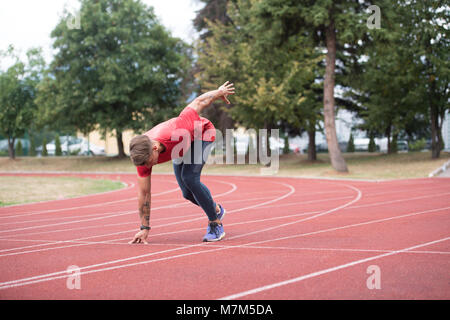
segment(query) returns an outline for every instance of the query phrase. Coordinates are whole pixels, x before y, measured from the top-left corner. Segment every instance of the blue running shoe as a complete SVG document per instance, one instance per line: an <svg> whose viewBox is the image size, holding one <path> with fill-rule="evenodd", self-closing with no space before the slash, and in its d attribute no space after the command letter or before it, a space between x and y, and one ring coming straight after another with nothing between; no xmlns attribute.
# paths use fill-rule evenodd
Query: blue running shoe
<svg viewBox="0 0 450 320"><path fill-rule="evenodd" d="M219 220L223 220L224 217L226 213L226 210L219 204L218 204L220 208L220 212L216 214L218 215L217 216Z"/></svg>
<svg viewBox="0 0 450 320"><path fill-rule="evenodd" d="M203 242L212 242L219 241L223 239L225 235L224 229L222 224L218 224L217 222L210 222L208 226L206 235L203 238Z"/></svg>

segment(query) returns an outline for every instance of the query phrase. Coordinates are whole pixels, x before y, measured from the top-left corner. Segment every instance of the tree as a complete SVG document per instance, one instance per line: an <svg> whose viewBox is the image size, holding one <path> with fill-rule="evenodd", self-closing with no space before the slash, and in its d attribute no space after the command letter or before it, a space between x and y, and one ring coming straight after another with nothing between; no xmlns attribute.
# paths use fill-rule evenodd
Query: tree
<svg viewBox="0 0 450 320"><path fill-rule="evenodd" d="M44 138L42 144L42 153L41 155L45 157L46 156L48 156L48 151L46 146L47 142L46 138Z"/></svg>
<svg viewBox="0 0 450 320"><path fill-rule="evenodd" d="M36 150L35 140L34 136L30 135L30 145L29 149L28 156L36 156L36 152L35 148Z"/></svg>
<svg viewBox="0 0 450 320"><path fill-rule="evenodd" d="M208 21L215 22L219 22L225 25L233 22L227 14L227 7L230 0L199 0L206 4L202 9L198 11L196 16L194 20L193 19L193 24L196 30L201 33L200 38L203 40L212 35L212 31L208 25Z"/></svg>
<svg viewBox="0 0 450 320"><path fill-rule="evenodd" d="M197 47L199 57L198 64L203 71L197 75L200 84L207 87L223 80L233 79L238 93L233 99L234 104L227 111L236 122L248 128L263 128L267 129L278 128L293 134L298 134L304 131L308 131L314 152L308 154L311 160L315 160L315 134L318 123L321 119L321 84L316 81L321 74L323 54L311 45L308 38L300 34L288 35L284 34L286 28L282 26L282 21L264 19L264 13L261 8L266 1L260 3L244 1L233 1L228 4L224 23L218 19L214 22L206 20L210 33ZM288 37L289 41L279 41ZM227 50L223 50L225 43Z"/></svg>
<svg viewBox="0 0 450 320"><path fill-rule="evenodd" d="M450 9L447 2L443 1L419 0L409 1L403 0L399 2L399 6L403 13L402 17L407 17L410 21L402 39L406 45L411 46L413 53L415 70L411 71L417 75L417 84L414 94L415 101L419 101L427 109L430 120L431 132L431 140L432 158L438 158L440 155L440 151L444 148L442 134L442 125L445 115L446 110L450 109L449 99L450 95L450 60L448 20L450 15Z"/></svg>
<svg viewBox="0 0 450 320"><path fill-rule="evenodd" d="M349 139L347 147L347 152L355 152L355 148L353 135L351 132Z"/></svg>
<svg viewBox="0 0 450 320"><path fill-rule="evenodd" d="M18 140L16 144L15 151L15 155L18 156L23 156L23 147L21 141L22 140Z"/></svg>
<svg viewBox="0 0 450 320"><path fill-rule="evenodd" d="M15 159L15 140L23 135L33 122L36 108L34 101L36 94L36 87L40 73L44 64L40 49L31 49L27 51L27 60L24 62L19 59L15 52L13 46L10 46L6 52L0 52L0 56L10 58L15 62L5 71L0 73L0 134L5 135L8 140L8 150L9 158Z"/></svg>
<svg viewBox="0 0 450 320"><path fill-rule="evenodd" d="M371 152L376 152L377 150L377 146L375 142L375 138L373 133L370 133L369 135L369 139L368 152L373 153Z"/></svg>
<svg viewBox="0 0 450 320"><path fill-rule="evenodd" d="M335 97L336 75L336 62L339 61L345 66L347 60L354 59L354 47L358 46L358 42L365 46L365 41L360 41L366 37L367 29L365 22L365 11L370 4L365 1L349 1L345 0L337 1L303 1L299 7L299 14L302 20L303 28L309 31L315 40L317 45L326 48L326 63L323 86L323 101L324 123L328 148L332 165L337 171L344 172L348 171L345 161L340 151L336 133L335 120L335 109L336 101Z"/></svg>
<svg viewBox="0 0 450 320"><path fill-rule="evenodd" d="M396 138L407 135L412 140L430 135L432 139L432 158L438 157L442 146L442 121L449 106L448 102L450 90L449 83L449 42L444 21L448 20L449 9L443 1L403 1L383 2L382 9L383 21L381 29L368 32L371 44L360 49L359 55L366 58L352 66L350 86L352 98L358 101L360 108L357 113L366 121L363 128L374 134L385 135L388 139L388 153L396 153Z"/></svg>
<svg viewBox="0 0 450 320"><path fill-rule="evenodd" d="M302 61L311 66L318 52L325 56L322 77L323 92L322 101L325 131L332 166L338 171L344 172L348 171L346 164L338 145L335 124L335 114L336 100L334 92L335 87L336 71L341 69L335 65L337 61L344 65L347 60L355 59L354 51L359 41L366 36L365 9L371 4L365 1L352 1L348 0L330 1L265 0L256 2L236 1L238 10L240 15L249 6L253 8L254 15L250 17L246 23L254 36L265 50L262 57L270 63L260 69L258 63L252 65L256 70L266 74L274 73L284 69L281 65L294 71L293 64L288 63L280 57L273 54L278 48L283 47L285 55L293 51L285 50L294 44L297 44L297 59L303 54L308 54L309 48L309 59L297 60L297 62ZM274 80L269 84L281 85ZM240 69L241 73L247 70ZM242 23L238 26L242 29ZM300 90L303 98L303 90Z"/></svg>
<svg viewBox="0 0 450 320"><path fill-rule="evenodd" d="M284 141L283 154L288 154L290 153L289 142L289 136L286 134L284 138Z"/></svg>
<svg viewBox="0 0 450 320"><path fill-rule="evenodd" d="M115 131L120 157L125 156L122 138L122 131L129 129L136 131L148 130L148 128L175 115L178 105L185 102L186 96L182 96L182 78L185 71L190 67L191 59L187 45L179 39L173 37L158 21L152 10L140 1L130 0L102 0L94 1L82 0L80 12L80 29L70 29L67 24L67 17L62 19L51 34L54 39L53 47L58 50L44 79L41 84L42 93L39 98L43 116L46 121L57 119L58 124L77 129L86 134L97 127L104 134Z"/></svg>
<svg viewBox="0 0 450 320"><path fill-rule="evenodd" d="M210 23L219 23L225 26L230 26L233 22L227 12L229 0L200 0L206 4L202 9L198 11L193 23L194 27L200 34L200 38L198 42L197 49L204 54L208 54L208 39L214 36L213 28L210 27ZM206 117L214 123L217 129L223 132L230 128L234 128L235 122L227 111L234 107L233 101L230 105L219 105L216 103L213 108L207 108L204 112ZM211 74L210 66L205 67L205 65L197 62L193 69L193 73L199 78L211 80L213 79L200 74L204 72ZM212 88L203 80L196 83L196 91L201 92ZM222 48L230 48L230 43L226 38L221 38L222 44ZM221 78L225 78L227 74L221 74ZM236 78L227 78L227 80L232 79L236 82ZM219 74L214 75L215 79Z"/></svg>

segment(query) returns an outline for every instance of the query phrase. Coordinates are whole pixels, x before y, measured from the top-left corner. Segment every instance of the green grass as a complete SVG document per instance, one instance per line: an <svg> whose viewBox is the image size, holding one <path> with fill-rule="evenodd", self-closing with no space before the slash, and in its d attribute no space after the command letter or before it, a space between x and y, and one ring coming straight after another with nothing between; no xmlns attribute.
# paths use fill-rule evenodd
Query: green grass
<svg viewBox="0 0 450 320"><path fill-rule="evenodd" d="M332 168L327 154L318 154L318 160L314 162L307 161L306 155L300 155L290 154L281 156L279 170L274 176L334 178L371 179L376 180L414 178L426 177L434 170L450 160L450 154L446 152L441 153L441 158L432 160L430 152L411 152L391 155L376 153L345 153L344 156L349 169L349 173L338 173ZM4 206L29 202L68 198L118 189L123 187L123 183L108 180L68 177L34 177L12 176L0 176L0 206ZM47 157L43 158L31 157L20 157L14 160L3 157L0 160L0 172L34 172L41 171L78 172L124 172L135 173L136 169L128 158L122 159L103 157ZM202 171L206 174L260 175L261 165L235 164L207 164ZM153 170L154 173L173 173L172 164L168 162L155 166Z"/></svg>
<svg viewBox="0 0 450 320"><path fill-rule="evenodd" d="M431 152L410 152L390 155L379 153L343 153L349 169L349 173L338 173L332 168L327 154L318 154L318 160L314 162L308 162L305 155L299 155L291 154L280 157L280 166L276 176L319 177L365 179L396 179L426 177L430 173L450 159L450 153L442 151L440 159L431 159ZM136 169L128 158L121 159L106 157L54 157L36 158L22 157L15 160L11 160L7 158L0 158L0 171L12 172L17 171L50 171L73 172L79 171L86 172L126 172L135 173ZM209 174L256 175L260 174L261 165L235 164L213 164L205 166L203 172ZM154 167L153 173L173 173L171 161Z"/></svg>
<svg viewBox="0 0 450 320"><path fill-rule="evenodd" d="M0 206L4 206L32 202L71 198L89 194L98 193L119 189L125 186L119 181L115 181L100 179L69 177L44 177L4 176L0 176Z"/></svg>

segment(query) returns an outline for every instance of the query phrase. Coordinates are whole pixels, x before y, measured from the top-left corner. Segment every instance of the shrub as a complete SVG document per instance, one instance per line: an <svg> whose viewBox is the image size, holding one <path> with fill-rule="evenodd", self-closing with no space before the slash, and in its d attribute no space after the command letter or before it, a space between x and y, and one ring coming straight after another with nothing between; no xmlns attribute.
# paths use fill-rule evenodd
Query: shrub
<svg viewBox="0 0 450 320"><path fill-rule="evenodd" d="M55 139L55 156L62 156L62 153L60 139L58 134Z"/></svg>
<svg viewBox="0 0 450 320"><path fill-rule="evenodd" d="M21 141L22 140L18 140L17 145L16 143L15 154L17 156L23 156L23 147Z"/></svg>
<svg viewBox="0 0 450 320"><path fill-rule="evenodd" d="M42 152L42 156L48 156L48 152L46 146L47 142L45 138L44 137L42 144L43 142Z"/></svg>
<svg viewBox="0 0 450 320"><path fill-rule="evenodd" d="M355 150L354 139L352 134L351 132L347 147L347 152L355 152Z"/></svg>

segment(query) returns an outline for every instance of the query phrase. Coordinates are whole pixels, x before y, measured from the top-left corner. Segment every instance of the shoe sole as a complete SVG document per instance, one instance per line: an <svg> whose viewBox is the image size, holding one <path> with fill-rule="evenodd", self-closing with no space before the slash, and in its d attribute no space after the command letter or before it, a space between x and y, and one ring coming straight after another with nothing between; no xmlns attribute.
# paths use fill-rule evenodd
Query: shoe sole
<svg viewBox="0 0 450 320"><path fill-rule="evenodd" d="M219 238L209 240L204 238L203 241L204 242L216 242L222 240L225 236L226 233L224 231Z"/></svg>

